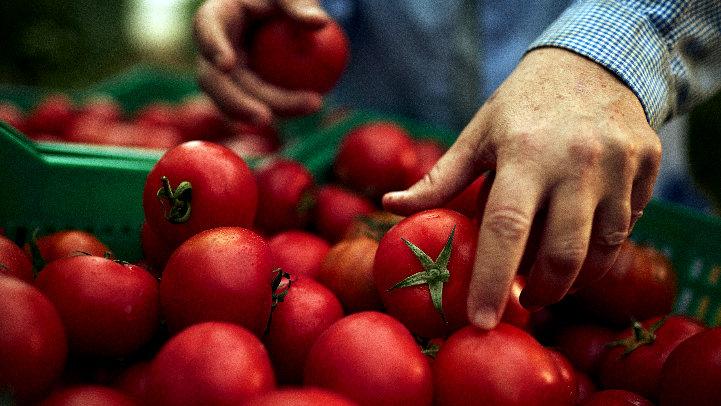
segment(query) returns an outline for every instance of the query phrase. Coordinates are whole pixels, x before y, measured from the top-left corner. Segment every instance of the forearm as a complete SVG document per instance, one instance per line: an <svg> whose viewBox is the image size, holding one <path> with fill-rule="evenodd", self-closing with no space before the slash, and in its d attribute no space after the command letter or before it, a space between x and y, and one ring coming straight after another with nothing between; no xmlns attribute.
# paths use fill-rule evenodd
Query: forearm
<svg viewBox="0 0 721 406"><path fill-rule="evenodd" d="M562 47L583 55L604 66L619 76L634 92L643 106L648 122L654 129L658 129L665 121L683 112L711 95L721 87L721 3L716 0L686 1L657 1L653 4L649 1L629 0L625 1L583 0L574 3L531 45L530 49L546 46Z"/></svg>

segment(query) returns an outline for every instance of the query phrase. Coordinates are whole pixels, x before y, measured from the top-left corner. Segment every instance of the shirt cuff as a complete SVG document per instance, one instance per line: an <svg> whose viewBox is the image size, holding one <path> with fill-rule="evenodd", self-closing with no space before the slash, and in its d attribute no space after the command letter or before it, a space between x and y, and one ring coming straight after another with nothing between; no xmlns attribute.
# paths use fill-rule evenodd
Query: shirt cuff
<svg viewBox="0 0 721 406"><path fill-rule="evenodd" d="M564 48L585 56L605 67L620 77L636 95L642 104L648 121L652 128L657 129L668 119L671 112L671 78L669 74L669 53L663 40L646 15L640 14L634 9L612 1L581 1L573 4L530 45L529 51L535 48L548 46Z"/></svg>

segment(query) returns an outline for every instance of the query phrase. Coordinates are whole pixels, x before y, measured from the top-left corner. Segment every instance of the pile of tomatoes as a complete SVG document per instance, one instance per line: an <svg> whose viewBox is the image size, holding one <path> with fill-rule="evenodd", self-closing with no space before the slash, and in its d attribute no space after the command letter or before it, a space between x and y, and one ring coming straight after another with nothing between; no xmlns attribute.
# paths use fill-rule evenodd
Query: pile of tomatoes
<svg viewBox="0 0 721 406"><path fill-rule="evenodd" d="M167 150L149 173L143 192L142 260L131 263L113 257L111 248L87 232L72 229L38 236L22 245L0 237L0 390L10 403L49 405L92 404L133 405L474 405L709 405L721 398L721 332L689 317L670 313L678 290L675 271L666 257L654 248L626 241L614 266L603 279L542 310L530 313L518 303L529 265L521 264L500 326L485 332L468 324L465 308L480 216L488 185L484 175L446 206L402 217L382 211L378 200L383 193L413 184L439 157L445 149L434 141L415 139L394 122L369 122L352 129L341 141L328 183L318 184L303 163L275 156L252 168L238 154L218 143L202 140L184 142Z"/></svg>

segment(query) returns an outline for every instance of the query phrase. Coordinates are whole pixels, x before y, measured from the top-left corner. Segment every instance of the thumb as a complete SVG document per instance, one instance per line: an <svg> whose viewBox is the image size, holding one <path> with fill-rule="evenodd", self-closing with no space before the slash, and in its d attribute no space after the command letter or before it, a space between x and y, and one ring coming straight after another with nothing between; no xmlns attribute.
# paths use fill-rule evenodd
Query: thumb
<svg viewBox="0 0 721 406"><path fill-rule="evenodd" d="M407 189L402 191L390 192L384 195L382 201L383 209L399 215L407 215L426 209L442 207L473 182L482 172L475 164L476 160L474 150L466 144L456 141L423 178Z"/></svg>
<svg viewBox="0 0 721 406"><path fill-rule="evenodd" d="M331 18L322 8L318 0L278 0L278 6L289 16L295 20L314 28L320 28L324 26L329 22Z"/></svg>

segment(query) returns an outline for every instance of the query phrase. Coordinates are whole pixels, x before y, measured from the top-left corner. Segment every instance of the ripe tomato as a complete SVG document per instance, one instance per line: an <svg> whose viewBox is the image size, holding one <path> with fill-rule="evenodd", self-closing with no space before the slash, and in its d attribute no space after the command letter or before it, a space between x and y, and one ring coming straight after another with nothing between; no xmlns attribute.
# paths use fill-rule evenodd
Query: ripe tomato
<svg viewBox="0 0 721 406"><path fill-rule="evenodd" d="M160 349L152 361L146 387L144 405L236 405L275 388L275 381L270 361L265 348L257 336L241 326L226 322L211 321L190 326L168 340Z"/></svg>
<svg viewBox="0 0 721 406"><path fill-rule="evenodd" d="M62 230L37 238L36 242L43 260L47 263L49 263L57 259L69 256L87 254L102 257L109 253L112 259L112 253L109 247L94 234L81 230ZM23 248L28 257L32 259L32 254L30 244L26 243Z"/></svg>
<svg viewBox="0 0 721 406"><path fill-rule="evenodd" d="M654 406L654 404L649 400L640 395L629 391L618 389L608 389L592 393L577 405L580 406Z"/></svg>
<svg viewBox="0 0 721 406"><path fill-rule="evenodd" d="M248 57L249 66L263 80L283 88L294 90L309 90L325 94L336 84L346 67L350 55L349 42L343 29L334 21L330 21L321 28L314 29L301 25L286 17L278 16L263 22L253 34Z"/></svg>
<svg viewBox="0 0 721 406"><path fill-rule="evenodd" d="M414 182L414 174L418 165L418 156L414 145L414 141L406 130L393 122L385 121L380 121L363 124L351 130L342 139L333 163L333 171L337 179L346 186L374 199L378 199L386 192L405 189Z"/></svg>
<svg viewBox="0 0 721 406"><path fill-rule="evenodd" d="M600 319L617 327L628 327L632 318L642 320L670 313L677 294L677 275L669 259L656 249L649 246L642 246L627 240L621 247L617 260L608 272L601 279L578 291L573 295L583 307Z"/></svg>
<svg viewBox="0 0 721 406"><path fill-rule="evenodd" d="M59 315L52 302L34 286L16 278L0 274L0 330L0 392L9 389L12 395L19 404L26 404L44 395L57 381L65 364L67 353L67 343L65 330Z"/></svg>
<svg viewBox="0 0 721 406"><path fill-rule="evenodd" d="M359 237L354 239L343 240L332 246L324 258L319 269L318 280L332 291L339 299L346 314L369 310L384 311L383 303L376 287L373 275L373 263L378 244L375 240L367 237Z"/></svg>
<svg viewBox="0 0 721 406"><path fill-rule="evenodd" d="M272 292L271 283L273 269L272 264L272 254L265 240L253 231L240 227L219 227L201 232L188 239L175 250L166 264L160 284L160 300L162 311L169 329L173 332L177 332L189 325L208 320L220 320L233 322L242 325L260 337L266 328L271 309Z"/></svg>
<svg viewBox="0 0 721 406"><path fill-rule="evenodd" d="M0 235L0 275L6 275L13 276L30 283L33 281L34 277L33 269L31 261L21 247L7 237Z"/></svg>
<svg viewBox="0 0 721 406"><path fill-rule="evenodd" d="M141 402L144 398L151 365L151 360L142 359L144 360L134 362L123 370L119 375L112 379L111 386L112 387L136 400L137 402Z"/></svg>
<svg viewBox="0 0 721 406"><path fill-rule="evenodd" d="M620 333L614 346L604 353L599 369L599 378L601 387L605 389L624 389L641 395L653 402L657 401L660 388L660 375L666 359L676 346L686 339L705 330L704 326L696 320L686 316L676 315L671 315L666 318L656 317L635 323L632 327Z"/></svg>
<svg viewBox="0 0 721 406"><path fill-rule="evenodd" d="M501 320L502 321L523 329L533 334L533 329L531 317L531 312L522 306L520 302L520 295L526 284L527 278L525 275L516 275L513 282L506 306L503 313Z"/></svg>
<svg viewBox="0 0 721 406"><path fill-rule="evenodd" d="M353 191L334 183L330 183L319 187L316 196L316 202L314 210L314 231L331 243L337 242L343 238L349 227L353 224L355 220L361 216L368 215L376 211L376 207L372 201L361 195Z"/></svg>
<svg viewBox="0 0 721 406"><path fill-rule="evenodd" d="M409 177L409 180L411 184L420 180L427 174L446 151L446 147L439 142L433 139L416 139L414 142L416 151L418 156L418 164L415 169Z"/></svg>
<svg viewBox="0 0 721 406"><path fill-rule="evenodd" d="M103 385L84 384L80 385L57 389L46 398L41 401L37 406L73 406L77 405L90 406L134 406L138 404L129 396L112 388Z"/></svg>
<svg viewBox="0 0 721 406"><path fill-rule="evenodd" d="M287 159L276 159L257 169L255 173L258 190L258 210L254 226L268 234L272 234L289 229L302 229L309 225L311 221L312 208L315 202L315 181L313 175L302 163Z"/></svg>
<svg viewBox="0 0 721 406"><path fill-rule="evenodd" d="M313 233L300 230L287 230L270 237L267 241L272 253L273 257L274 268L280 268L285 272L294 275L317 279L322 260L330 249L330 244L324 239Z"/></svg>
<svg viewBox="0 0 721 406"><path fill-rule="evenodd" d="M449 209L431 209L413 214L392 227L382 238L375 255L373 268L376 285L387 312L400 320L415 334L427 338L445 337L469 323L467 316L467 304L468 288L475 256L478 227L468 217Z"/></svg>
<svg viewBox="0 0 721 406"><path fill-rule="evenodd" d="M524 330L501 322L494 330L482 330L469 325L452 334L441 347L433 363L433 369L435 396L435 405L524 405L528 406L567 405L575 405L577 392L570 390L564 380L556 362L548 350Z"/></svg>
<svg viewBox="0 0 721 406"><path fill-rule="evenodd" d="M341 304L330 290L315 280L305 277L293 278L289 288L286 281L279 286L277 292L287 291L282 302L273 311L269 329L263 339L276 372L276 378L279 384L293 384L298 385L302 383L304 365L311 347L319 335L325 331L328 327L344 315Z"/></svg>
<svg viewBox="0 0 721 406"><path fill-rule="evenodd" d="M227 138L230 134L230 127L226 121L222 113L209 97L201 93L190 97L182 101L175 107L174 111L175 123L180 132L182 138L186 140L206 140L213 141Z"/></svg>
<svg viewBox="0 0 721 406"><path fill-rule="evenodd" d="M61 93L52 93L43 97L39 102L29 113L26 118L26 128L31 137L36 134L50 134L62 136L75 118L77 110L75 104L68 95Z"/></svg>
<svg viewBox="0 0 721 406"><path fill-rule="evenodd" d="M247 123L239 122L230 122L231 130L231 135L226 139L222 141L222 144L235 152L243 158L259 158L268 156L279 151L282 142L277 131L272 125L264 126L255 126Z"/></svg>
<svg viewBox="0 0 721 406"><path fill-rule="evenodd" d="M600 324L585 323L583 324L571 324L560 328L554 338L554 346L569 359L575 368L595 378L597 377L599 366L604 353L608 349L607 345L615 340L618 334L616 330Z"/></svg>
<svg viewBox="0 0 721 406"><path fill-rule="evenodd" d="M143 207L146 220L152 230L175 247L196 233L213 227L228 226L250 227L253 223L257 207L257 188L254 175L244 160L226 147L206 141L188 141L166 151L148 174L143 191Z"/></svg>
<svg viewBox="0 0 721 406"><path fill-rule="evenodd" d="M109 259L95 256L82 255L61 258L49 263L36 277L35 284L55 305L66 328L70 352L77 354L108 356L120 356L129 354L149 342L159 327L160 315L157 280L143 268L133 265L119 263Z"/></svg>
<svg viewBox="0 0 721 406"><path fill-rule="evenodd" d="M563 387L572 395L570 395L574 400L574 404L577 402L579 389L579 378L575 369L566 356L556 350L548 347L547 350L556 363L560 373Z"/></svg>
<svg viewBox="0 0 721 406"><path fill-rule="evenodd" d="M26 115L19 106L12 102L6 101L0 101L0 121L4 122L22 133L26 133Z"/></svg>
<svg viewBox="0 0 721 406"><path fill-rule="evenodd" d="M356 406L359 405L346 397L334 392L322 388L308 387L284 387L256 396L242 406L316 406L320 405L327 406Z"/></svg>
<svg viewBox="0 0 721 406"><path fill-rule="evenodd" d="M479 218L481 214L479 211L479 194L481 191L487 174L482 174L477 178L458 195L448 202L444 207L458 211L470 218ZM486 196L482 196L481 198L486 198Z"/></svg>
<svg viewBox="0 0 721 406"><path fill-rule="evenodd" d="M351 239L359 237L368 237L373 239L379 241L388 230L405 217L381 210L365 215L363 215L356 218L346 230L343 239Z"/></svg>
<svg viewBox="0 0 721 406"><path fill-rule="evenodd" d="M385 313L367 311L346 316L336 322L320 335L313 345L307 358L304 373L304 385L322 387L346 396L362 405L382 406L387 405L432 405L432 378L429 364L410 332L397 320Z"/></svg>
<svg viewBox="0 0 721 406"><path fill-rule="evenodd" d="M668 356L661 371L659 401L659 406L671 406L675 405L696 406L717 404L721 398L721 327L714 327L694 335L678 344Z"/></svg>
<svg viewBox="0 0 721 406"><path fill-rule="evenodd" d="M151 272L156 276L160 276L169 258L173 251L173 246L168 242L159 237L148 225L146 221L144 221L141 226L140 236L141 248L144 258L151 268Z"/></svg>

